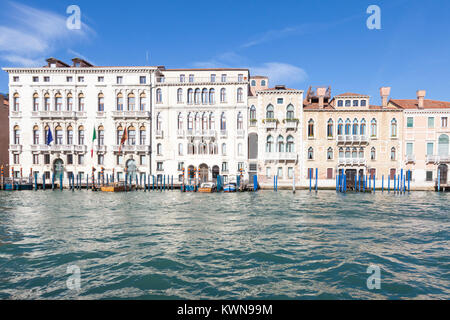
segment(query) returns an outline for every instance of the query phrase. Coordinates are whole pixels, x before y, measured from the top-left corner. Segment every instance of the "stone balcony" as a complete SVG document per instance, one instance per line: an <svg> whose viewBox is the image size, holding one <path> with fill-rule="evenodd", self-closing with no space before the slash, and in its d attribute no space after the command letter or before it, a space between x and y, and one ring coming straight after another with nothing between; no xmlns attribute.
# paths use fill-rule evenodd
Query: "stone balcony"
<svg viewBox="0 0 450 320"><path fill-rule="evenodd" d="M273 120L266 119L264 122L264 128L269 129L276 129L277 127L277 122L276 120L272 121Z"/></svg>
<svg viewBox="0 0 450 320"><path fill-rule="evenodd" d="M44 119L68 119L81 118L85 118L86 116L86 112L82 111L32 111L32 117Z"/></svg>
<svg viewBox="0 0 450 320"><path fill-rule="evenodd" d="M346 165L355 166L366 165L366 159L364 158L339 158L338 161L338 165Z"/></svg>
<svg viewBox="0 0 450 320"><path fill-rule="evenodd" d="M40 144L36 145L34 144L30 146L31 151L44 152L86 152L87 148L85 145L81 145L59 144L52 144L49 146L45 144Z"/></svg>
<svg viewBox="0 0 450 320"><path fill-rule="evenodd" d="M285 128L287 129L291 129L296 130L298 125L298 121L294 120L285 120Z"/></svg>
<svg viewBox="0 0 450 320"><path fill-rule="evenodd" d="M95 145L94 147L94 151L99 152L105 152L107 151L107 147L104 145Z"/></svg>
<svg viewBox="0 0 450 320"><path fill-rule="evenodd" d="M9 146L10 153L11 152L21 152L22 150L22 145L18 144L13 144Z"/></svg>
<svg viewBox="0 0 450 320"><path fill-rule="evenodd" d="M297 153L293 152L267 152L266 151L264 160L276 161L280 161L293 160L293 161L297 160Z"/></svg>
<svg viewBox="0 0 450 320"><path fill-rule="evenodd" d="M450 155L427 155L426 158L426 162L429 163L434 163L436 164L441 163L450 163Z"/></svg>
<svg viewBox="0 0 450 320"><path fill-rule="evenodd" d="M211 138L216 137L216 130L187 130L186 136L188 137L199 138Z"/></svg>
<svg viewBox="0 0 450 320"><path fill-rule="evenodd" d="M415 160L415 155L411 154L409 155L405 155L405 163L413 163L417 162Z"/></svg>
<svg viewBox="0 0 450 320"><path fill-rule="evenodd" d="M121 152L148 152L150 146L148 145L122 145ZM113 145L112 148L113 152L119 152L120 145Z"/></svg>
<svg viewBox="0 0 450 320"><path fill-rule="evenodd" d="M369 140L367 136L363 135L338 135L336 138L337 145L338 144L367 144Z"/></svg>
<svg viewBox="0 0 450 320"><path fill-rule="evenodd" d="M150 118L150 112L146 111L142 111L138 110L140 111L113 111L112 113L112 117L115 118L124 118L122 119L130 118L139 119L146 118Z"/></svg>

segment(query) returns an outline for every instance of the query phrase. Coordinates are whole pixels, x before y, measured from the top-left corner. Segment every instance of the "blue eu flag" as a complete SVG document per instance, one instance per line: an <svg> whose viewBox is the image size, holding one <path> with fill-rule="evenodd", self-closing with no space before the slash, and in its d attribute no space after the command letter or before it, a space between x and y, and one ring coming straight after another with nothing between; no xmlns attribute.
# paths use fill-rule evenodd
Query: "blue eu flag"
<svg viewBox="0 0 450 320"><path fill-rule="evenodd" d="M52 134L50 128L48 128L47 137L47 139L46 144L49 145L50 145L50 144L53 140Z"/></svg>

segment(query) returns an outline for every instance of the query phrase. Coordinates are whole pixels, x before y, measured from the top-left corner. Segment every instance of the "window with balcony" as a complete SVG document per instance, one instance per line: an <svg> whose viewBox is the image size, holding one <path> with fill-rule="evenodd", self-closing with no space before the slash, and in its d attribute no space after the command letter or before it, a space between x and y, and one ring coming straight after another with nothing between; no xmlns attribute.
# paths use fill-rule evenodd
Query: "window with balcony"
<svg viewBox="0 0 450 320"><path fill-rule="evenodd" d="M78 145L84 145L84 128L83 126L79 126L78 133Z"/></svg>
<svg viewBox="0 0 450 320"><path fill-rule="evenodd" d="M78 97L78 111L80 111L80 112L84 111L84 96L81 92Z"/></svg>
<svg viewBox="0 0 450 320"><path fill-rule="evenodd" d="M38 145L40 140L39 138L40 138L39 130L38 126L34 126L33 129L33 143L34 145Z"/></svg>
<svg viewBox="0 0 450 320"><path fill-rule="evenodd" d="M62 97L60 93L57 93L55 97L55 111L62 111Z"/></svg>
<svg viewBox="0 0 450 320"><path fill-rule="evenodd" d="M284 139L280 134L277 139L277 152L284 152Z"/></svg>
<svg viewBox="0 0 450 320"><path fill-rule="evenodd" d="M68 111L72 111L73 109L73 98L71 93L70 92L67 96L66 101L66 110Z"/></svg>
<svg viewBox="0 0 450 320"><path fill-rule="evenodd" d="M266 107L266 119L274 119L274 108L271 104Z"/></svg>
<svg viewBox="0 0 450 320"><path fill-rule="evenodd" d="M438 155L443 156L448 156L449 154L449 136L446 134L441 134L438 139Z"/></svg>
<svg viewBox="0 0 450 320"><path fill-rule="evenodd" d="M339 149L339 157L340 159L344 158L344 150L341 146Z"/></svg>
<svg viewBox="0 0 450 320"><path fill-rule="evenodd" d="M341 119L338 120L337 135L343 135L343 120Z"/></svg>
<svg viewBox="0 0 450 320"><path fill-rule="evenodd" d="M345 158L349 159L350 157L351 159L351 150L348 146L345 150Z"/></svg>
<svg viewBox="0 0 450 320"><path fill-rule="evenodd" d="M66 140L67 138L67 143L68 145L72 145L73 143L73 130L72 126L69 126L67 129L66 133L67 135Z"/></svg>
<svg viewBox="0 0 450 320"><path fill-rule="evenodd" d="M360 129L360 135L365 136L366 132L365 129L366 131L366 122L364 118L361 120Z"/></svg>
<svg viewBox="0 0 450 320"><path fill-rule="evenodd" d="M103 126L99 126L98 129L98 146L103 146L104 144L104 128Z"/></svg>
<svg viewBox="0 0 450 320"><path fill-rule="evenodd" d="M146 145L146 136L147 136L146 132L146 128L145 126L141 126L139 131L140 145Z"/></svg>
<svg viewBox="0 0 450 320"><path fill-rule="evenodd" d="M123 97L122 93L119 92L117 95L116 100L116 110L119 111L123 111Z"/></svg>
<svg viewBox="0 0 450 320"><path fill-rule="evenodd" d="M295 116L294 111L294 106L290 104L289 104L286 109L286 119L289 120L293 120Z"/></svg>
<svg viewBox="0 0 450 320"><path fill-rule="evenodd" d="M351 123L350 119L347 119L345 123L345 135L350 135L351 133Z"/></svg>
<svg viewBox="0 0 450 320"><path fill-rule="evenodd" d="M128 95L128 99L127 103L128 111L134 111L135 109L135 95L133 93L129 93Z"/></svg>
<svg viewBox="0 0 450 320"><path fill-rule="evenodd" d="M15 125L17 126L14 126L13 131L14 129L13 134L14 144L16 145L20 145L20 134L21 134L19 126Z"/></svg>
<svg viewBox="0 0 450 320"><path fill-rule="evenodd" d="M33 111L39 111L39 95L36 93L34 93L33 96Z"/></svg>
<svg viewBox="0 0 450 320"><path fill-rule="evenodd" d="M355 118L353 121L352 131L352 135L358 135L358 128L359 130L358 120Z"/></svg>
<svg viewBox="0 0 450 320"><path fill-rule="evenodd" d="M55 134L56 138L55 140L55 144L62 145L63 143L63 131L61 126L57 126L55 129Z"/></svg>
<svg viewBox="0 0 450 320"><path fill-rule="evenodd" d="M134 127L132 126L130 126L127 131L128 131L128 145L132 145L132 146L136 145L136 131Z"/></svg>
<svg viewBox="0 0 450 320"><path fill-rule="evenodd" d="M266 152L270 153L273 152L273 143L274 145L273 137L270 135L269 135L266 140Z"/></svg>

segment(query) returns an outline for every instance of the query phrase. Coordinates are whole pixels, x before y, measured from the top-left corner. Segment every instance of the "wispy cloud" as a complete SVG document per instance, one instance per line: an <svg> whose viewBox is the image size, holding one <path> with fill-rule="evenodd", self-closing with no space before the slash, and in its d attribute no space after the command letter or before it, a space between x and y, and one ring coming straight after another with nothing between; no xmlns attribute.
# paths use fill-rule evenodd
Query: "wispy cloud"
<svg viewBox="0 0 450 320"><path fill-rule="evenodd" d="M45 56L51 55L51 53L65 45L84 39L96 33L88 26L82 23L80 30L69 30L66 26L66 22L67 16L17 3L11 2L9 4L10 10L4 11L2 21L6 21L7 25L0 25L0 58L5 61L23 66L28 66L41 65Z"/></svg>
<svg viewBox="0 0 450 320"><path fill-rule="evenodd" d="M305 25L287 27L282 29L275 29L267 31L261 34L255 36L254 39L247 42L241 45L241 48L247 48L251 47L278 39L294 35L298 35L306 33L313 30L313 26L309 24L303 24Z"/></svg>
<svg viewBox="0 0 450 320"><path fill-rule="evenodd" d="M273 84L284 84L288 83L292 84L296 84L304 82L308 77L306 71L301 68L287 63L277 62L268 62L258 66L252 67L251 70L252 74L263 75L269 77L269 81Z"/></svg>

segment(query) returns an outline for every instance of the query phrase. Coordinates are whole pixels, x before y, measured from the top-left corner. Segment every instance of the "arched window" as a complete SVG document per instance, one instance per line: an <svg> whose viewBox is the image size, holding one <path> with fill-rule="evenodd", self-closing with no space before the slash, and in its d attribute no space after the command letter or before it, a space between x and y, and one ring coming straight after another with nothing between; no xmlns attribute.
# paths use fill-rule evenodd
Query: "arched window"
<svg viewBox="0 0 450 320"><path fill-rule="evenodd" d="M349 147L348 146L345 150L345 156L346 158L350 158L351 156L351 152Z"/></svg>
<svg viewBox="0 0 450 320"><path fill-rule="evenodd" d="M208 102L208 91L205 87L202 91L202 97L201 95L202 104L207 104Z"/></svg>
<svg viewBox="0 0 450 320"><path fill-rule="evenodd" d="M340 159L344 158L344 150L341 146L339 149L339 157Z"/></svg>
<svg viewBox="0 0 450 320"><path fill-rule="evenodd" d="M38 145L39 143L39 128L36 124L33 128L33 143L34 145Z"/></svg>
<svg viewBox="0 0 450 320"><path fill-rule="evenodd" d="M136 145L136 130L134 126L129 126L127 130L128 136L128 144L131 145Z"/></svg>
<svg viewBox="0 0 450 320"><path fill-rule="evenodd" d="M254 80L251 81L251 86L256 86L256 81Z"/></svg>
<svg viewBox="0 0 450 320"><path fill-rule="evenodd" d="M352 158L355 159L359 156L358 155L357 148L354 147L352 150Z"/></svg>
<svg viewBox="0 0 450 320"><path fill-rule="evenodd" d="M201 92L199 88L197 88L196 90L195 88L194 99L195 104L200 104L200 94Z"/></svg>
<svg viewBox="0 0 450 320"><path fill-rule="evenodd" d="M237 102L243 102L243 90L242 88L238 88L237 91Z"/></svg>
<svg viewBox="0 0 450 320"><path fill-rule="evenodd" d="M98 96L98 110L99 112L103 112L104 110L104 96L101 92Z"/></svg>
<svg viewBox="0 0 450 320"><path fill-rule="evenodd" d="M355 118L353 122L352 134L354 135L358 135L358 130L359 126L358 124L358 120Z"/></svg>
<svg viewBox="0 0 450 320"><path fill-rule="evenodd" d="M280 134L277 139L277 152L284 152L284 139Z"/></svg>
<svg viewBox="0 0 450 320"><path fill-rule="evenodd" d="M187 94L187 102L188 104L192 104L193 102L193 89L188 89Z"/></svg>
<svg viewBox="0 0 450 320"><path fill-rule="evenodd" d="M391 137L397 137L397 122L395 118L391 120Z"/></svg>
<svg viewBox="0 0 450 320"><path fill-rule="evenodd" d="M159 87L156 91L156 103L162 103L162 91Z"/></svg>
<svg viewBox="0 0 450 320"><path fill-rule="evenodd" d="M291 120L295 119L294 118L294 106L290 104L289 104L286 109L286 119Z"/></svg>
<svg viewBox="0 0 450 320"><path fill-rule="evenodd" d="M161 113L158 113L156 119L156 130L158 131L162 130L162 118Z"/></svg>
<svg viewBox="0 0 450 320"><path fill-rule="evenodd" d="M140 138L139 136L140 140L140 145L146 145L146 128L143 124L140 128Z"/></svg>
<svg viewBox="0 0 450 320"><path fill-rule="evenodd" d="M289 135L287 138L286 148L286 152L293 153L291 152L295 152L295 147L294 140L293 136Z"/></svg>
<svg viewBox="0 0 450 320"><path fill-rule="evenodd" d="M202 122L201 127L202 125L202 130L207 130L208 128L208 117L205 111L202 116Z"/></svg>
<svg viewBox="0 0 450 320"><path fill-rule="evenodd" d="M33 96L33 111L39 111L39 95L36 93L34 93Z"/></svg>
<svg viewBox="0 0 450 320"><path fill-rule="evenodd" d="M123 135L124 131L122 127L123 126L119 126L116 131L116 141L117 145L120 145Z"/></svg>
<svg viewBox="0 0 450 320"><path fill-rule="evenodd" d="M178 145L178 155L182 156L183 154L183 145L184 144L180 143Z"/></svg>
<svg viewBox="0 0 450 320"><path fill-rule="evenodd" d="M261 81L261 86L266 86L266 81L264 80Z"/></svg>
<svg viewBox="0 0 450 320"><path fill-rule="evenodd" d="M62 145L63 143L63 132L62 127L58 125L55 129L55 134L56 138L55 140L55 144Z"/></svg>
<svg viewBox="0 0 450 320"><path fill-rule="evenodd" d="M78 145L84 145L84 128L83 126L79 126L78 129Z"/></svg>
<svg viewBox="0 0 450 320"><path fill-rule="evenodd" d="M195 120L194 126L196 131L199 131L201 127L200 118L200 116L198 112L195 115L194 122Z"/></svg>
<svg viewBox="0 0 450 320"><path fill-rule="evenodd" d="M361 120L360 129L360 135L365 136L366 132L366 122L364 118Z"/></svg>
<svg viewBox="0 0 450 320"><path fill-rule="evenodd" d="M250 109L250 116L249 114L250 120L256 120L256 109L254 105L252 105Z"/></svg>
<svg viewBox="0 0 450 320"><path fill-rule="evenodd" d="M177 128L178 130L182 130L183 128L183 119L181 111L178 115L177 120Z"/></svg>
<svg viewBox="0 0 450 320"><path fill-rule="evenodd" d="M62 111L62 97L60 93L58 92L55 96L55 111Z"/></svg>
<svg viewBox="0 0 450 320"><path fill-rule="evenodd" d="M337 135L343 135L343 120L341 119L338 120Z"/></svg>
<svg viewBox="0 0 450 320"><path fill-rule="evenodd" d="M193 130L193 116L191 112L189 112L188 114L187 121L188 119L187 124L187 129L189 130Z"/></svg>
<svg viewBox="0 0 450 320"><path fill-rule="evenodd" d="M20 100L18 92L17 94L16 92L13 96L13 110L15 111L19 111Z"/></svg>
<svg viewBox="0 0 450 320"><path fill-rule="evenodd" d="M188 143L188 154L195 154L196 148L195 150L195 145L192 143Z"/></svg>
<svg viewBox="0 0 450 320"><path fill-rule="evenodd" d="M226 101L226 89L224 88L223 87L220 91L220 101L221 103L225 103Z"/></svg>
<svg viewBox="0 0 450 320"><path fill-rule="evenodd" d="M449 136L445 134L441 134L438 139L438 155L443 156L448 156L449 154Z"/></svg>
<svg viewBox="0 0 450 320"><path fill-rule="evenodd" d="M209 104L215 104L215 91L214 89L210 89L209 92Z"/></svg>
<svg viewBox="0 0 450 320"><path fill-rule="evenodd" d="M50 109L50 95L47 93L45 93L44 98L44 111L49 111Z"/></svg>
<svg viewBox="0 0 450 320"><path fill-rule="evenodd" d="M184 89L180 88L178 89L177 90L177 103L182 103L183 101L183 90Z"/></svg>
<svg viewBox="0 0 450 320"><path fill-rule="evenodd" d="M162 155L162 145L163 144L159 143L157 145L157 155L160 155L158 156Z"/></svg>
<svg viewBox="0 0 450 320"><path fill-rule="evenodd" d="M372 147L371 150L371 160L375 160L376 158L376 152L375 147Z"/></svg>
<svg viewBox="0 0 450 320"><path fill-rule="evenodd" d="M372 119L371 124L371 137L376 137L377 135L377 123L376 119Z"/></svg>
<svg viewBox="0 0 450 320"><path fill-rule="evenodd" d="M66 100L66 107L67 111L72 111L73 109L73 98L71 93L68 93Z"/></svg>
<svg viewBox="0 0 450 320"><path fill-rule="evenodd" d="M84 112L84 97L83 93L80 93L78 96L78 111L82 112L83 110Z"/></svg>
<svg viewBox="0 0 450 320"><path fill-rule="evenodd" d="M395 160L396 158L396 151L395 147L393 147L391 148L391 152L390 156L391 160Z"/></svg>
<svg viewBox="0 0 450 320"><path fill-rule="evenodd" d="M128 102L127 100L128 107L128 111L134 111L135 109L135 95L133 93L129 93L128 96Z"/></svg>
<svg viewBox="0 0 450 320"><path fill-rule="evenodd" d="M14 138L13 136L14 140L14 144L16 145L20 145L20 127L17 125L15 125L13 131L14 129Z"/></svg>
<svg viewBox="0 0 450 320"><path fill-rule="evenodd" d="M333 158L333 150L330 146L327 150L327 160L332 160Z"/></svg>
<svg viewBox="0 0 450 320"><path fill-rule="evenodd" d="M237 116L237 130L242 130L243 128L243 117L241 112L239 112Z"/></svg>
<svg viewBox="0 0 450 320"><path fill-rule="evenodd" d="M73 143L73 130L72 126L69 125L67 128L66 132L67 136L66 138L67 142L68 145L72 145Z"/></svg>
<svg viewBox="0 0 450 320"><path fill-rule="evenodd" d="M360 148L359 153L359 157L360 159L364 159L364 148Z"/></svg>
<svg viewBox="0 0 450 320"><path fill-rule="evenodd" d="M308 122L308 137L314 137L314 122L311 118Z"/></svg>
<svg viewBox="0 0 450 320"><path fill-rule="evenodd" d="M226 149L226 145L224 142L222 145L222 155L225 156L226 156L227 152Z"/></svg>
<svg viewBox="0 0 450 320"><path fill-rule="evenodd" d="M327 137L331 138L332 136L333 138L333 120L331 119L329 119L327 125Z"/></svg>
<svg viewBox="0 0 450 320"><path fill-rule="evenodd" d="M350 119L347 119L345 123L345 135L350 135L351 133L350 134L351 130L351 123Z"/></svg>
<svg viewBox="0 0 450 320"><path fill-rule="evenodd" d="M123 111L123 97L122 93L119 92L117 95L116 101L117 111Z"/></svg>
<svg viewBox="0 0 450 320"><path fill-rule="evenodd" d="M274 119L274 108L271 104L266 107L266 119Z"/></svg>
<svg viewBox="0 0 450 320"><path fill-rule="evenodd" d="M143 91L140 95L139 106L140 106L139 110L141 111L145 111L146 107L146 95Z"/></svg>
<svg viewBox="0 0 450 320"><path fill-rule="evenodd" d="M312 147L309 147L308 150L308 160L313 160L314 158L314 151Z"/></svg>
<svg viewBox="0 0 450 320"><path fill-rule="evenodd" d="M222 112L221 116L220 129L222 130L226 130L226 117L224 112Z"/></svg>
<svg viewBox="0 0 450 320"><path fill-rule="evenodd" d="M209 116L209 128L210 130L214 130L215 128L215 120L214 113L211 112Z"/></svg>
<svg viewBox="0 0 450 320"><path fill-rule="evenodd" d="M271 153L269 152L273 152L273 137L270 135L269 135L266 140L266 152Z"/></svg>

